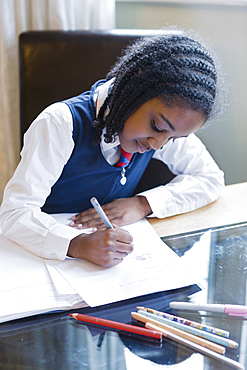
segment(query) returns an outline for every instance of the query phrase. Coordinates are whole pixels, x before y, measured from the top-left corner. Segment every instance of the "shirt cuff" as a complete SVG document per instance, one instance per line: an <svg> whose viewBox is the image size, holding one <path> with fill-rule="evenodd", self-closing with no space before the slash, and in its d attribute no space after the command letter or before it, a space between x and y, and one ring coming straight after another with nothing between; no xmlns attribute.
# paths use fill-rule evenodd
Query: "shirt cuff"
<svg viewBox="0 0 247 370"><path fill-rule="evenodd" d="M149 217L165 218L166 217L176 214L177 210L177 208L176 204L173 199L173 197L169 190L165 189L162 185L161 187L157 187L153 189L148 190L138 194L137 195L141 196L145 196L153 212Z"/></svg>
<svg viewBox="0 0 247 370"><path fill-rule="evenodd" d="M57 259L62 261L66 258L69 245L71 240L84 232L82 231L63 224L59 224L54 226L54 228L47 233L41 257L48 259Z"/></svg>

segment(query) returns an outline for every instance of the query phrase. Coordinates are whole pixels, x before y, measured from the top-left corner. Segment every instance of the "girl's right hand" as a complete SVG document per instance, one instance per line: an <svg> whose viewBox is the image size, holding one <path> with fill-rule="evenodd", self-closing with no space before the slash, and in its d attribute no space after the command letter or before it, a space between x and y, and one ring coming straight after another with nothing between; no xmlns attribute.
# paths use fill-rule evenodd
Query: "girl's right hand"
<svg viewBox="0 0 247 370"><path fill-rule="evenodd" d="M119 228L110 229L98 230L90 234L81 234L73 239L71 240L68 251L67 255L71 257L83 259L85 260L104 267L112 267L120 263L127 255L133 251L133 239L129 232L123 229Z"/></svg>

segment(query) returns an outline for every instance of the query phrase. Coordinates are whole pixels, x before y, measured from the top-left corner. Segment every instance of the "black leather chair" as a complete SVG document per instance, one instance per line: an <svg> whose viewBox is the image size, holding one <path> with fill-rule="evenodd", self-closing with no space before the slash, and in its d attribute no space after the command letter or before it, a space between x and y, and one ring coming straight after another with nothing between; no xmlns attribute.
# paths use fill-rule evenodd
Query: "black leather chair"
<svg viewBox="0 0 247 370"><path fill-rule="evenodd" d="M79 94L89 89L94 82L105 77L110 68L121 54L122 49L126 47L129 43L140 37L161 32L153 30L111 30L109 31L28 31L21 34L19 41L20 73L20 103L21 145L23 136L30 124L44 108L53 103ZM160 161L152 160L142 180L137 189L137 191L143 190L170 181L174 176Z"/></svg>

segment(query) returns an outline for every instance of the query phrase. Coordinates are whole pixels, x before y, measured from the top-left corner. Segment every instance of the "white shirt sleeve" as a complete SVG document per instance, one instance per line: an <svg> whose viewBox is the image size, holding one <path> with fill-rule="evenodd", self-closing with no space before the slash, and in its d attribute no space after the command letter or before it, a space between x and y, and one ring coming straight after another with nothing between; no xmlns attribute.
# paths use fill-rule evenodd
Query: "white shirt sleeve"
<svg viewBox="0 0 247 370"><path fill-rule="evenodd" d="M160 186L156 188L138 194L146 197L153 212L152 216L163 218L191 211L204 206L214 201L218 198L224 187L224 174L219 168L198 137L192 134L187 137L169 141L162 149L155 152L153 157L166 163L171 172L177 176L165 186Z"/></svg>
<svg viewBox="0 0 247 370"><path fill-rule="evenodd" d="M24 145L21 155L21 160L12 178L6 186L0 214L0 225L4 235L21 245L31 252L43 258L65 260L70 241L82 231L57 222L50 214L40 211L50 193L51 188L60 176L64 166L70 157L74 147L72 135L73 129L72 115L67 105L63 103L56 103L44 110L31 125L24 137ZM154 157L164 162L176 176L169 184L152 189L142 193L147 199L153 211L153 216L161 218L190 211L203 206L217 199L224 186L223 174L213 160L200 140L193 134L188 137L168 142L163 149L155 152ZM103 150L103 154L108 161L107 150Z"/></svg>
<svg viewBox="0 0 247 370"><path fill-rule="evenodd" d="M41 211L41 208L50 193L52 185L56 182L60 175L73 150L74 145L72 137L72 117L69 109L67 105L62 103L56 103L49 107L40 114L32 124L25 135L23 149L21 153L21 160L12 178L7 185L5 189L3 201L1 208L0 223L3 233L9 238L21 245L31 252L44 258L63 260L66 256L69 244L71 239L78 235L78 230L58 222L51 216Z"/></svg>

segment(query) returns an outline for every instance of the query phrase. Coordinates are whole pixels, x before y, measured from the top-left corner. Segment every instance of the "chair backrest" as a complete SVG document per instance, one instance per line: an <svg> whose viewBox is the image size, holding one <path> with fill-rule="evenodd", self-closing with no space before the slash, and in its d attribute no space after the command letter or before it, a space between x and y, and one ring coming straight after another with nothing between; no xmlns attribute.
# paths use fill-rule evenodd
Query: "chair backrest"
<svg viewBox="0 0 247 370"><path fill-rule="evenodd" d="M110 31L31 31L25 32L20 35L19 45L20 67L20 86L21 130L21 138L30 124L43 109L52 103L74 96L89 89L94 82L105 77L111 66L113 65L123 49L131 42L139 37L156 33L161 31L145 30L114 30Z"/></svg>
<svg viewBox="0 0 247 370"><path fill-rule="evenodd" d="M89 89L94 82L105 77L110 68L121 54L122 49L137 38L153 34L172 32L173 31L145 30L114 30L106 31L28 31L21 34L19 41L20 75L20 122L21 146L23 135L31 123L44 108L53 103L59 101L75 96Z"/></svg>

